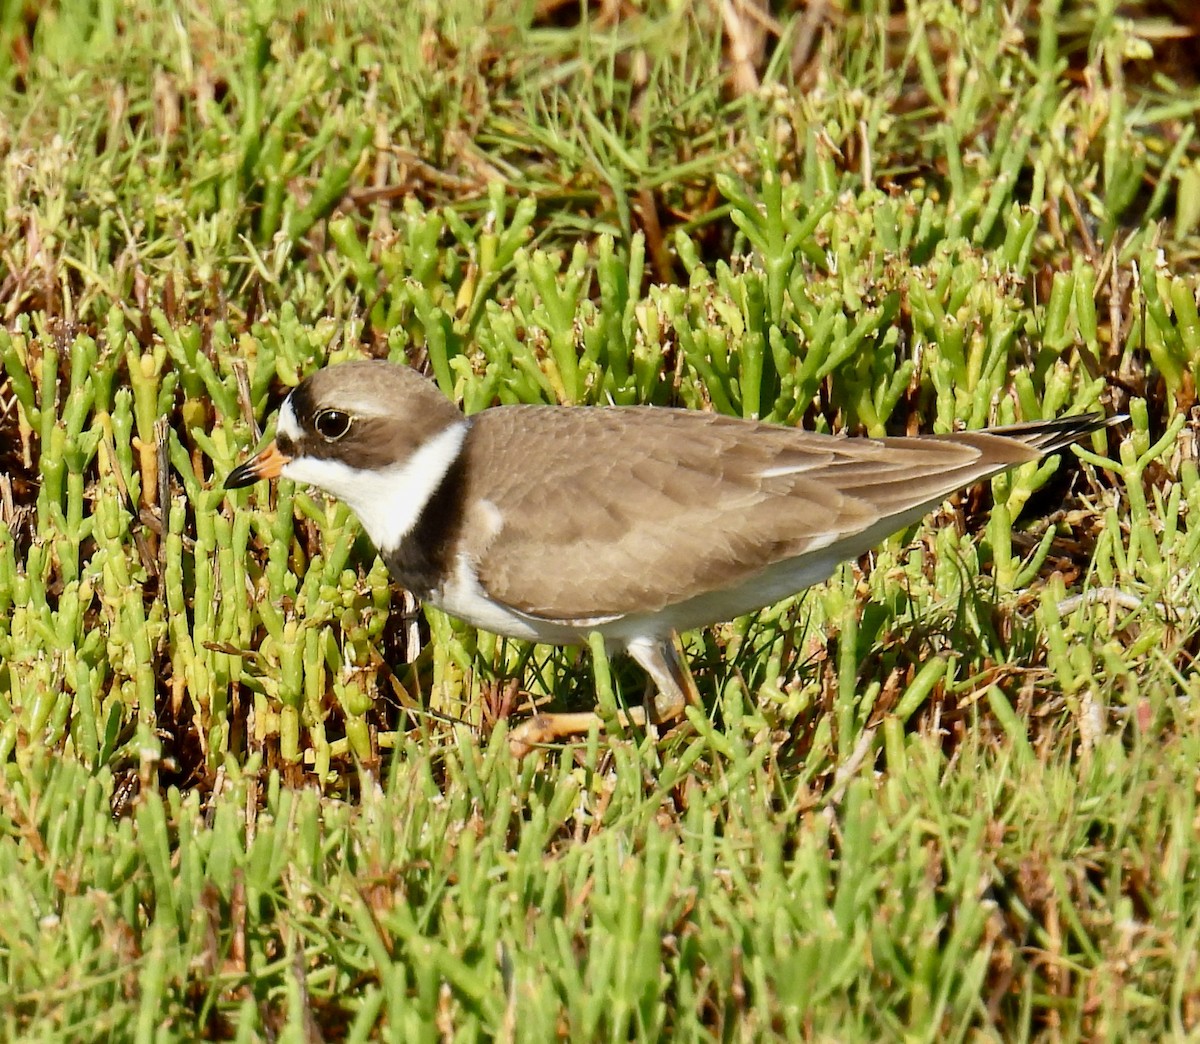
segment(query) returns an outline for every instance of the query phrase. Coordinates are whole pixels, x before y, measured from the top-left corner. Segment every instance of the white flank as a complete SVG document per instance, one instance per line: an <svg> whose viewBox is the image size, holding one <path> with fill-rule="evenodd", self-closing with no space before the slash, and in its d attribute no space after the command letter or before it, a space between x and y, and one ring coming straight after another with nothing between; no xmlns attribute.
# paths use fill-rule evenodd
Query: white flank
<svg viewBox="0 0 1200 1044"><path fill-rule="evenodd" d="M459 454L467 431L467 423L463 421L452 424L426 441L407 459L382 469L359 469L337 460L298 456L283 467L282 474L293 481L313 485L343 501L355 512L376 548L382 552L395 551L412 529L429 500L436 491ZM278 430L290 436L295 421L286 403L280 414Z"/></svg>
<svg viewBox="0 0 1200 1044"><path fill-rule="evenodd" d="M460 554L453 574L444 579L431 601L445 612L472 625L496 634L531 640L553 641L572 640L574 633L557 626L530 619L522 614L489 597L478 581L474 563Z"/></svg>
<svg viewBox="0 0 1200 1044"><path fill-rule="evenodd" d="M523 613L492 598L483 588L479 581L476 563L463 553L457 557L453 573L445 579L429 601L445 612L472 625L496 634L554 644L578 644L586 642L588 633L594 630L606 631L608 626L622 619L620 613L563 621Z"/></svg>

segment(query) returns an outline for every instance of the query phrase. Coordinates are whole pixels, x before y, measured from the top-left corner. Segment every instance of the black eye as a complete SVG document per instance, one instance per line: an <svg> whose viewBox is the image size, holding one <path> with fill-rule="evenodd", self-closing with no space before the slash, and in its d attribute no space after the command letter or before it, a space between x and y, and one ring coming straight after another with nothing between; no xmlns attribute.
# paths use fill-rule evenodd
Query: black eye
<svg viewBox="0 0 1200 1044"><path fill-rule="evenodd" d="M346 435L350 428L352 419L348 413L335 409L325 409L318 412L314 418L314 426L318 434L329 441L335 441Z"/></svg>

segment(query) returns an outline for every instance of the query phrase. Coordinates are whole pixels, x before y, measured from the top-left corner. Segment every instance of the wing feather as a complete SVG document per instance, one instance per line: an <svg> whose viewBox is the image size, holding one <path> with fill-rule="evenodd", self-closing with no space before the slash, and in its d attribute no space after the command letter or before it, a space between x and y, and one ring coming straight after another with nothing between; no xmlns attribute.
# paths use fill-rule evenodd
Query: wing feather
<svg viewBox="0 0 1200 1044"><path fill-rule="evenodd" d="M835 544L844 551L857 533L865 540L862 551L919 516L960 487L1042 454L1016 439L977 433L918 439L844 439L697 412L656 408L567 409L517 406L492 409L475 416L467 441L469 498L502 505L503 520L468 548L487 594L524 613L558 621L652 611L745 582L772 565Z"/></svg>

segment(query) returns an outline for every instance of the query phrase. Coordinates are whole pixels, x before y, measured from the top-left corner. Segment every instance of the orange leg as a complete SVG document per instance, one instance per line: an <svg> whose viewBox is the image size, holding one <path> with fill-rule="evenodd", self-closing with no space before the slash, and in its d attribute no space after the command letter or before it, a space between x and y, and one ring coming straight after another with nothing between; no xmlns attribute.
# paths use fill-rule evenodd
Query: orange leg
<svg viewBox="0 0 1200 1044"><path fill-rule="evenodd" d="M621 726L645 727L648 722L657 725L668 725L681 718L688 703L698 706L700 702L694 681L680 655L675 634L665 638L638 638L627 644L628 653L646 670L652 684L648 685L644 706L617 712ZM594 727L603 728L603 720L597 712L538 713L512 730L509 737L510 747L517 756L524 756L536 747L586 734Z"/></svg>

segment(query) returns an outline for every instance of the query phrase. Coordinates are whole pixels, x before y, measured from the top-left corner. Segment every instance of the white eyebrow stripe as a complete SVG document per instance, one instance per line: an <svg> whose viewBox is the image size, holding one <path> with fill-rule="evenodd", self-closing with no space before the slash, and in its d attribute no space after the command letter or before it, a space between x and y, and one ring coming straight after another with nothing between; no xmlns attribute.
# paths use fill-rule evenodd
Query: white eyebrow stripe
<svg viewBox="0 0 1200 1044"><path fill-rule="evenodd" d="M302 430L296 418L290 394L279 411L276 427L277 436L282 435L294 441L299 440L303 434Z"/></svg>

